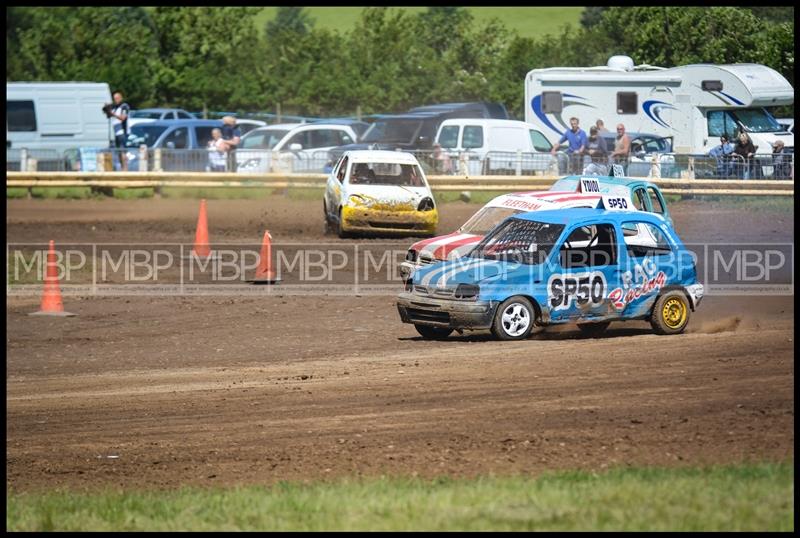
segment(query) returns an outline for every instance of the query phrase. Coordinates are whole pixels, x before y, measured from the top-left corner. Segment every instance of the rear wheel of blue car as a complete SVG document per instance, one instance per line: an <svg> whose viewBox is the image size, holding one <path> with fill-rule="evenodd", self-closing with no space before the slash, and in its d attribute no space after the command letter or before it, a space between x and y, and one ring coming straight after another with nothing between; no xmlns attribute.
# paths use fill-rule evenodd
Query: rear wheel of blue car
<svg viewBox="0 0 800 538"><path fill-rule="evenodd" d="M665 335L682 333L688 324L691 314L691 308L687 297L682 291L674 290L660 295L653 308L650 320L652 327L657 334Z"/></svg>
<svg viewBox="0 0 800 538"><path fill-rule="evenodd" d="M446 339L453 331L452 329L446 328L433 327L424 325L415 324L415 327L418 333L425 339L430 339L437 340Z"/></svg>
<svg viewBox="0 0 800 538"><path fill-rule="evenodd" d="M502 340L521 340L527 338L537 323L535 311L530 301L524 297L516 296L508 299L499 305L496 311L492 329L494 336Z"/></svg>

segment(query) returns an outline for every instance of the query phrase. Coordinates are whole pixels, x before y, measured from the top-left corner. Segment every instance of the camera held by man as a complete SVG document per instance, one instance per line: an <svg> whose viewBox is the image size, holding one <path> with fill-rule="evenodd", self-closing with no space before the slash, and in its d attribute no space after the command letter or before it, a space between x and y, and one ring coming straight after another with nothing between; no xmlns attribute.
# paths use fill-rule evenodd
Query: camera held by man
<svg viewBox="0 0 800 538"><path fill-rule="evenodd" d="M111 118L113 115L113 110L115 106L113 103L108 103L103 105L102 110L103 111L107 118Z"/></svg>

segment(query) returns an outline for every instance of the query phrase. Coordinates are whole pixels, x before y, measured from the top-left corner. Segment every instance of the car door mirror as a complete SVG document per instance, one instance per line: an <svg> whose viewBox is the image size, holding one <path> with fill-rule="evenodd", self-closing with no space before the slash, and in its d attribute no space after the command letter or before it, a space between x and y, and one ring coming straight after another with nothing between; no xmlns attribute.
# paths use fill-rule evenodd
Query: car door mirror
<svg viewBox="0 0 800 538"><path fill-rule="evenodd" d="M297 143L293 143L289 145L289 150L293 152L301 151L303 148L303 146L301 144Z"/></svg>

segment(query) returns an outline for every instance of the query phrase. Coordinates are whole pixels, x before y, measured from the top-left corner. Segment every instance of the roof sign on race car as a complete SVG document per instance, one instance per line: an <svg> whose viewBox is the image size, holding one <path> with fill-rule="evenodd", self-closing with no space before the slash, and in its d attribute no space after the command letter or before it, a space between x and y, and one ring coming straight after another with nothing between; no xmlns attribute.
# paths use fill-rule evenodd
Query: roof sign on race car
<svg viewBox="0 0 800 538"><path fill-rule="evenodd" d="M593 193L598 194L601 192L600 188L600 184L598 180L594 178L581 178L579 182L579 187L578 192L587 193Z"/></svg>
<svg viewBox="0 0 800 538"><path fill-rule="evenodd" d="M630 211L635 210L632 200L628 196L618 195L609 195L603 194L598 208L602 208L607 210L622 211Z"/></svg>

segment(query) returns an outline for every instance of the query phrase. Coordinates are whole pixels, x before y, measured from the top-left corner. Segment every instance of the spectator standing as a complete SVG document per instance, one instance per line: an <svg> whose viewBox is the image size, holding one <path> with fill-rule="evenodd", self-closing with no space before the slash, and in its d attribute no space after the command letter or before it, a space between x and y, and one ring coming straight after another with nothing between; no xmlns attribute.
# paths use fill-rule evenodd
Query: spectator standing
<svg viewBox="0 0 800 538"><path fill-rule="evenodd" d="M599 175L607 175L608 153L605 141L600 134L597 126L591 126L589 136L586 146L586 151L591 161L587 167L583 171L584 174Z"/></svg>
<svg viewBox="0 0 800 538"><path fill-rule="evenodd" d="M441 144L437 143L433 147L433 151L432 155L434 162L436 172L444 174L452 174L452 165L451 160L448 154L442 150Z"/></svg>
<svg viewBox="0 0 800 538"><path fill-rule="evenodd" d="M711 149L708 154L716 160L716 174L717 178L726 178L730 177L732 170L731 155L734 150L734 145L729 142L728 136L723 134L720 138L720 144Z"/></svg>
<svg viewBox="0 0 800 538"><path fill-rule="evenodd" d="M559 140L557 144L552 147L551 154L555 155L559 147L564 141L568 141L568 147L566 151L569 158L568 173L573 174L580 174L582 170L582 158L584 154L587 140L586 132L579 128L579 119L573 116L570 120L571 128L565 132Z"/></svg>
<svg viewBox="0 0 800 538"><path fill-rule="evenodd" d="M619 123L616 127L617 134L615 139L614 150L610 156L611 165L616 164L622 165L624 169L626 169L629 161L631 143L630 138L625 131L625 126Z"/></svg>
<svg viewBox="0 0 800 538"><path fill-rule="evenodd" d="M782 140L778 140L772 144L773 150L772 157L773 171L774 169L773 175L774 179L786 179L790 178L791 172L791 168L790 157L784 151L784 143Z"/></svg>
<svg viewBox="0 0 800 538"><path fill-rule="evenodd" d="M742 160L737 164L738 170L738 177L741 179L750 179L754 174L753 166L755 153L756 149L747 133L741 130L738 137L738 140L734 148L733 153L739 156Z"/></svg>
<svg viewBox="0 0 800 538"><path fill-rule="evenodd" d="M602 119L598 119L595 126L597 129L600 135L603 136L604 134L610 132L604 126L604 122Z"/></svg>
<svg viewBox="0 0 800 538"><path fill-rule="evenodd" d="M212 139L208 142L209 156L209 160L210 170L214 172L224 172L226 168L226 162L228 150L228 145L222 138L222 134L221 129L215 127L212 131Z"/></svg>
<svg viewBox="0 0 800 538"><path fill-rule="evenodd" d="M236 125L236 119L232 116L225 116L222 118L223 124L221 131L223 140L225 141L228 147L227 159L228 163L228 171L235 172L236 170L236 163L235 150L241 140L241 134L240 130Z"/></svg>
<svg viewBox="0 0 800 538"><path fill-rule="evenodd" d="M127 120L130 109L129 105L123 101L123 93L118 90L113 93L114 106L111 110L111 124L114 134L116 152L119 157L120 166L122 171L127 171L127 159L125 150L124 150L127 137Z"/></svg>

